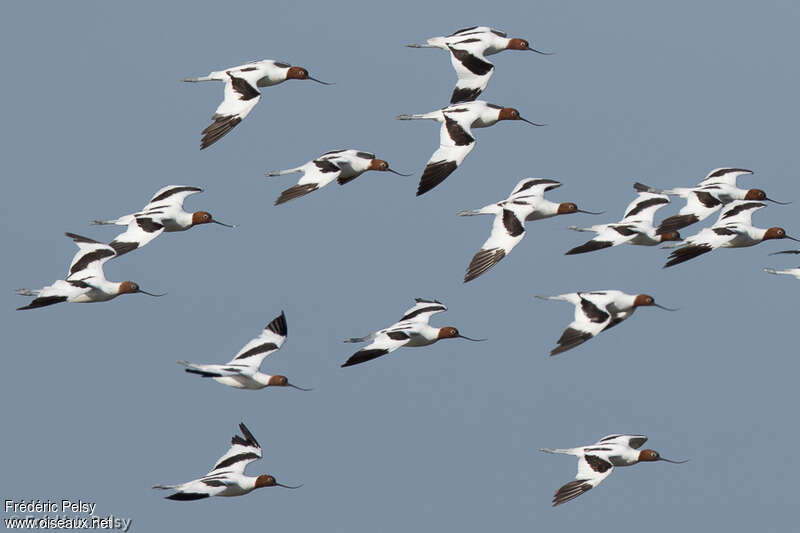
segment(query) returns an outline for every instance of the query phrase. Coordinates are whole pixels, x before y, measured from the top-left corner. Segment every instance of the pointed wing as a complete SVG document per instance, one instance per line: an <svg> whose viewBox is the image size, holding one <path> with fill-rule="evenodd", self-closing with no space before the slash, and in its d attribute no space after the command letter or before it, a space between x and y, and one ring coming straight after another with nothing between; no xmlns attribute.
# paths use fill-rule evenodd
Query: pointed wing
<svg viewBox="0 0 800 533"><path fill-rule="evenodd" d="M648 192L640 192L635 200L632 201L626 208L623 221L631 221L633 220L646 222L652 226L656 211L669 203L669 198L667 195Z"/></svg>
<svg viewBox="0 0 800 533"><path fill-rule="evenodd" d="M722 202L710 193L701 189L693 189L685 196L687 203L677 214L667 218L661 222L656 234L661 234L671 231L677 231L689 225L693 224L706 218L715 212L722 206Z"/></svg>
<svg viewBox="0 0 800 533"><path fill-rule="evenodd" d="M278 350L286 340L288 330L284 312L267 324L259 336L249 341L237 354L229 363L242 364L257 369L265 358L272 353Z"/></svg>
<svg viewBox="0 0 800 533"><path fill-rule="evenodd" d="M494 71L494 65L483 56L484 44L480 39L466 39L454 45L448 45L451 57L451 62L458 76L458 80L451 97L450 104L472 101L476 99L486 87Z"/></svg>
<svg viewBox="0 0 800 533"><path fill-rule="evenodd" d="M739 232L735 224L730 227L723 225L705 228L698 233L685 239L685 245L672 251L664 268L676 265L702 255L722 246L726 243L736 238Z"/></svg>
<svg viewBox="0 0 800 533"><path fill-rule="evenodd" d="M427 323L432 315L447 310L446 306L437 300L430 300L419 298L415 298L416 304L405 312L399 322L418 322Z"/></svg>
<svg viewBox="0 0 800 533"><path fill-rule="evenodd" d="M600 484L604 479L610 475L614 468L612 464L603 457L592 454L586 454L579 458L576 479L562 486L555 494L552 502L554 506L560 505L580 496L584 493Z"/></svg>
<svg viewBox="0 0 800 533"><path fill-rule="evenodd" d="M145 245L161 234L164 230L164 226L156 221L150 216L140 216L135 217L128 225L126 231L118 235L109 245L115 252L118 257L135 249Z"/></svg>
<svg viewBox="0 0 800 533"><path fill-rule="evenodd" d="M597 229L597 234L594 238L587 242L566 252L566 255L571 255L589 252L619 245L629 241L636 237L640 233L634 225L618 224L607 224L600 226L596 226L591 229Z"/></svg>
<svg viewBox="0 0 800 533"><path fill-rule="evenodd" d="M444 119L440 131L440 146L431 156L422 174L417 192L417 196L421 195L435 187L447 178L462 162L475 145L475 140L471 133L471 125L475 115L467 110L460 111L456 110L449 112L443 112Z"/></svg>
<svg viewBox="0 0 800 533"><path fill-rule="evenodd" d="M630 448L637 449L641 447L648 439L646 435L635 435L613 434L604 437L597 441L596 445L605 444L612 444L630 447Z"/></svg>
<svg viewBox="0 0 800 533"><path fill-rule="evenodd" d="M561 186L561 183L555 180L543 178L527 178L522 180L517 184L508 199L518 199L530 197L543 197L544 193Z"/></svg>
<svg viewBox="0 0 800 533"><path fill-rule="evenodd" d="M72 259L66 280L77 280L90 277L97 277L105 279L102 266L105 262L116 255L114 249L103 243L72 233L65 233L65 235L73 240L79 248L79 250Z"/></svg>
<svg viewBox="0 0 800 533"><path fill-rule="evenodd" d="M406 344L410 339L413 328L413 324L409 323L404 324L398 323L391 327L380 331L375 334L372 342L352 355L341 367L347 367L362 363L390 353Z"/></svg>
<svg viewBox="0 0 800 533"><path fill-rule="evenodd" d="M204 191L200 188L191 186L175 185L169 185L162 188L156 192L142 211L147 212L161 208L168 207L174 207L181 208L185 199L189 196Z"/></svg>
<svg viewBox="0 0 800 533"><path fill-rule="evenodd" d="M573 348L585 342L605 329L611 321L612 316L600 302L595 302L578 292L579 301L575 306L575 313L573 322L569 324L558 340L558 346L549 353L553 356Z"/></svg>
<svg viewBox="0 0 800 533"><path fill-rule="evenodd" d="M230 449L219 459L210 471L208 475L224 472L233 472L242 474L248 464L262 457L262 451L260 446L252 434L244 424L240 422L239 427L242 433L243 437L237 434L232 437Z"/></svg>
<svg viewBox="0 0 800 533"><path fill-rule="evenodd" d="M720 225L727 225L735 223L746 225L751 225L753 213L757 210L766 207L766 204L759 202L740 200L727 204L720 214L715 226Z"/></svg>
<svg viewBox="0 0 800 533"><path fill-rule="evenodd" d="M281 194L274 204L278 205L305 195L318 189L326 185L334 180L341 174L342 170L335 161L325 158L320 158L307 163L301 167L303 174L296 185L285 190Z"/></svg>
<svg viewBox="0 0 800 533"><path fill-rule="evenodd" d="M509 202L504 202L502 212L495 216L490 236L475 255L469 265L465 275L464 282L474 279L490 269L502 259L522 240L525 235L524 223L526 215L530 212L531 208L526 204L515 205Z"/></svg>
<svg viewBox="0 0 800 533"><path fill-rule="evenodd" d="M244 78L237 77L228 72L229 79L225 82L224 98L212 118L214 122L203 131L203 137L201 141L201 149L207 148L228 133L245 118L260 100L262 94Z"/></svg>
<svg viewBox="0 0 800 533"><path fill-rule="evenodd" d="M741 175L750 174L754 173L750 170L741 168L720 168L712 170L698 185L703 186L711 184L717 184L721 183L730 185L736 188L736 180Z"/></svg>

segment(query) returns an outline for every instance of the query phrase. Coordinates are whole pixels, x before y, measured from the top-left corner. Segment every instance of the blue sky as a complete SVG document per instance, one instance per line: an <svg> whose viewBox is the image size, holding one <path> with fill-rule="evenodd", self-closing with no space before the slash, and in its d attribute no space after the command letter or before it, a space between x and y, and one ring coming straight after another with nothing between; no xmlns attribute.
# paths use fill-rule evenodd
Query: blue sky
<svg viewBox="0 0 800 533"><path fill-rule="evenodd" d="M792 256L767 256L794 243L772 241L749 249L720 251L664 271L665 250L628 246L573 257L562 254L586 239L565 227L617 220L632 197L634 180L665 187L695 184L715 166L740 166L756 171L740 183L793 205L770 206L753 216L759 227L782 226L799 238L797 152L800 8L791 2L418 2L392 4L271 2L15 3L0 18L0 53L3 65L5 206L0 215L6 252L0 306L5 362L0 382L4 410L2 497L96 501L98 513L133 518L133 531L210 530L268 527L277 531L445 531L610 529L632 531L793 529L798 457L782 448L800 438L796 421L796 279L766 275L762 268L797 266ZM396 114L428 112L446 104L456 79L444 52L402 46L474 24L492 25L556 55L507 52L492 57L497 70L482 99L515 108L545 129L511 122L476 132L478 145L454 174L424 197L414 197L420 172L439 141L437 123L395 121ZM124 296L110 302L16 312L27 300L13 294L16 287L41 287L64 275L75 248L65 231L111 241L117 228L88 226L91 220L133 212L168 183L204 187L185 204L240 227L205 226L159 237L145 248L105 265L109 280L131 279L166 297ZM493 270L464 286L463 271L490 231L491 219L454 215L505 198L521 177L552 177L564 183L548 197L607 215L571 215L528 224L524 241ZM290 61L335 86L291 81L266 90L253 113L215 146L199 152L200 134L223 95L220 84L182 84L181 79L262 58ZM244 420L264 447L264 460L248 467L248 474L269 473L301 490L263 489L241 498L185 503L168 501L150 485L202 476L224 451L239 422ZM560 508L550 508L552 492L575 475L575 460L541 453L538 448L586 445L614 432L647 434L649 446L687 465L647 464L617 471L598 488ZM624 324L557 358L547 355L574 312L568 304L535 300L533 295L605 288L647 293L679 313L643 308ZM392 324L416 297L438 298L450 308L432 320L488 342L444 341L428 348L405 349L358 367L339 369L355 348L340 341ZM186 374L174 361L225 362L284 309L290 337L262 368L315 390L238 391ZM265 178L264 171L293 167L339 147L372 151L410 178L371 172L342 187L335 184L276 208L272 202L297 176Z"/></svg>

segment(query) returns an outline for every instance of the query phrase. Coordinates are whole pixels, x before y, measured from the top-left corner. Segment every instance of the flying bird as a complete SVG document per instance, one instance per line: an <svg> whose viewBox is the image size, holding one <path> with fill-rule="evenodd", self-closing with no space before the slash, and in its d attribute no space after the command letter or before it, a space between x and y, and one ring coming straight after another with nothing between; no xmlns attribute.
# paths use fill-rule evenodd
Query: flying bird
<svg viewBox="0 0 800 533"><path fill-rule="evenodd" d="M361 338L351 338L344 341L349 343L370 342L370 344L353 354L341 367L347 367L365 362L387 354L403 346L415 347L431 345L441 339L454 338L461 338L472 341L481 341L486 339L473 339L461 335L457 329L449 326L440 328L430 326L428 322L432 315L448 310L439 300L428 300L420 298L415 298L416 304L404 313L403 317L398 322L387 328Z"/></svg>
<svg viewBox="0 0 800 533"><path fill-rule="evenodd" d="M397 116L399 120L431 119L441 123L439 148L434 152L423 171L417 192L417 196L429 191L443 181L458 167L473 148L476 141L471 132L471 128L481 128L491 126L502 120L520 120L536 126L543 126L522 118L515 108L506 108L478 100L471 102L457 104L424 114L404 114Z"/></svg>
<svg viewBox="0 0 800 533"><path fill-rule="evenodd" d="M544 199L544 193L560 186L561 182L544 178L527 178L520 181L507 199L476 210L459 211L458 216L471 216L489 214L495 217L490 236L474 256L468 267L463 282L470 281L486 272L506 256L525 237L525 221L542 219L562 214L580 213L598 214L578 209L576 204L570 202L556 203Z"/></svg>
<svg viewBox="0 0 800 533"><path fill-rule="evenodd" d="M749 201L735 201L726 205L715 224L709 228L705 228L698 233L685 239L682 246L673 250L664 268L679 264L721 247L728 248L749 247L770 239L782 239L799 240L787 235L785 230L780 227L772 227L767 229L757 228L751 225L752 214L757 210L766 207L765 203Z"/></svg>
<svg viewBox="0 0 800 533"><path fill-rule="evenodd" d="M680 230L685 227L705 219L718 210L724 205L737 200L768 201L783 205L787 204L768 198L762 189L741 189L737 187L736 181L739 176L752 174L751 170L740 168L725 168L713 169L696 187L661 190L636 182L633 187L640 192L651 192L661 194L674 195L684 198L687 203L677 214L663 220L657 230L657 234Z"/></svg>
<svg viewBox="0 0 800 533"><path fill-rule="evenodd" d="M300 488L296 486L289 486L278 483L272 475L261 475L254 477L244 475L244 470L248 464L262 458L262 448L243 422L238 425L244 437L235 434L232 438L230 449L218 460L209 473L198 479L179 484L172 485L156 484L153 488L176 491L165 499L184 501L203 499L212 496L230 497L244 495L257 488L277 486L291 489Z"/></svg>
<svg viewBox="0 0 800 533"><path fill-rule="evenodd" d="M255 390L270 386L287 386L302 390L310 390L299 387L289 382L286 376L265 374L259 371L261 364L266 357L280 349L286 339L287 333L287 325L284 312L267 324L261 334L247 343L228 364L196 364L181 360L176 362L187 367L184 371L205 377L209 377L220 383L234 388Z"/></svg>
<svg viewBox="0 0 800 533"><path fill-rule="evenodd" d="M646 192L642 192L626 208L624 218L617 223L601 224L585 228L570 226L573 230L583 232L593 232L597 235L587 242L568 251L566 255L585 253L619 245L624 243L635 245L654 246L667 241L680 241L681 237L677 231L673 231L657 234L656 229L653 224L653 219L656 211L670 202L667 195Z"/></svg>
<svg viewBox="0 0 800 533"><path fill-rule="evenodd" d="M111 220L95 220L91 223L98 225L122 225L127 226L126 232L119 234L109 245L115 250L117 257L143 246L153 240L163 232L173 232L184 231L201 224L213 223L228 227L236 227L215 220L209 212L205 211L188 212L183 209L183 203L188 196L201 192L202 188L180 185L169 185L157 191L146 206L139 212L133 213Z"/></svg>
<svg viewBox="0 0 800 533"><path fill-rule="evenodd" d="M259 88L273 86L290 79L311 80L324 85L330 84L309 76L308 69L272 60L260 60L214 72L206 76L185 78L184 82L219 81L224 82L224 99L212 117L213 121L203 132L201 143L201 150L213 144L228 133L246 117L260 100L261 96Z"/></svg>
<svg viewBox="0 0 800 533"><path fill-rule="evenodd" d="M335 180L342 186L369 170L386 171L403 176L409 176L392 170L386 160L378 159L371 153L352 149L329 151L315 159L295 168L278 171L270 171L265 174L269 176L276 176L299 172L303 174L297 184L282 192L274 205L278 205L305 195L325 186Z"/></svg>
<svg viewBox="0 0 800 533"><path fill-rule="evenodd" d="M35 296L34 300L17 310L33 309L63 302L86 303L108 301L121 294L141 293L153 296L164 296L162 295L149 293L141 289L138 284L132 281L112 282L107 280L103 271L103 264L117 254L109 245L72 233L64 234L75 242L79 250L72 259L67 277L41 289L36 290L26 289L17 289L16 293L23 296Z"/></svg>
<svg viewBox="0 0 800 533"><path fill-rule="evenodd" d="M560 487L553 497L552 505L557 506L576 498L598 485L612 473L614 467L629 466L641 462L663 461L675 464L681 464L688 461L675 461L663 458L657 451L650 449L638 450L648 439L643 435L617 435L605 436L596 443L591 445L565 449L542 448L541 451L548 453L573 455L578 457L578 470L576 479Z"/></svg>
<svg viewBox="0 0 800 533"><path fill-rule="evenodd" d="M450 104L472 101L476 99L486 87L494 71L494 65L485 58L505 50L525 50L535 52L542 55L551 55L530 47L527 40L519 38L508 38L507 33L484 26L475 26L459 30L449 36L434 37L427 40L425 44L409 44L408 47L417 48L439 48L449 52L452 64L458 77L458 81L451 97Z"/></svg>
<svg viewBox="0 0 800 533"><path fill-rule="evenodd" d="M567 301L575 306L574 320L569 324L557 342L558 346L550 352L551 357L571 349L583 343L602 332L618 324L631 316L638 306L653 306L670 311L675 310L656 304L653 297L645 294L630 295L617 290L605 290L603 291L578 292L552 296L536 295L541 299Z"/></svg>

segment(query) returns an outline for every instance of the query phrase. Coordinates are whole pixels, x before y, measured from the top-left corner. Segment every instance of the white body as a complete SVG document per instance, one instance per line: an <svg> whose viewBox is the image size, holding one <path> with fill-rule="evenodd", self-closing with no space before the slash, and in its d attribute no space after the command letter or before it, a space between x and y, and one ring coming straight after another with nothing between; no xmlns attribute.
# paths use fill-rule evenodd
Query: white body
<svg viewBox="0 0 800 533"><path fill-rule="evenodd" d="M375 158L374 154L367 152L353 149L329 151L313 160L295 168L279 171L271 171L266 174L270 176L275 176L298 172L303 174L295 186L284 191L276 201L276 205L299 197L321 188L337 179L341 185L348 183L369 169L370 165Z"/></svg>

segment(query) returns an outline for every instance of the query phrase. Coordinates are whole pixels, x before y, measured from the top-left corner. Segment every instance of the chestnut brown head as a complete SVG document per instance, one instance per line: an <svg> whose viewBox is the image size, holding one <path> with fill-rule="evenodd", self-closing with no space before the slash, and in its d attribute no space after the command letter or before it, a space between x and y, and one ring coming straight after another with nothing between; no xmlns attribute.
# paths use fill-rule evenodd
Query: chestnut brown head
<svg viewBox="0 0 800 533"><path fill-rule="evenodd" d="M210 213L205 211L200 211L192 213L192 225L198 225L202 224L213 223L227 227L233 228L237 226L234 225L226 224L218 221L214 219Z"/></svg>
<svg viewBox="0 0 800 533"><path fill-rule="evenodd" d="M767 198L765 191L758 189L749 189L745 195L745 200L762 201L766 200Z"/></svg>
<svg viewBox="0 0 800 533"><path fill-rule="evenodd" d="M660 242L671 241L681 241L682 239L678 231L668 231L659 235L660 239Z"/></svg>
<svg viewBox="0 0 800 533"><path fill-rule="evenodd" d="M576 204L571 202L566 202L564 203L560 203L557 210L557 214L570 214L578 212L578 208Z"/></svg>
<svg viewBox="0 0 800 533"><path fill-rule="evenodd" d="M461 336L456 328L450 326L441 328L438 334L438 339L455 338Z"/></svg>
<svg viewBox="0 0 800 533"><path fill-rule="evenodd" d="M119 294L129 294L140 292L140 288L139 288L138 284L132 281L123 281L120 285L118 291Z"/></svg>
<svg viewBox="0 0 800 533"><path fill-rule="evenodd" d="M766 230L763 240L776 239L791 238L787 236L785 230L780 227L771 227Z"/></svg>
<svg viewBox="0 0 800 533"><path fill-rule="evenodd" d="M381 171L385 171L389 170L389 164L384 160L375 158L370 161L369 170Z"/></svg>
<svg viewBox="0 0 800 533"><path fill-rule="evenodd" d="M672 311L676 311L676 309L667 308L656 303L655 302L653 297L649 295L643 294L638 294L635 298L633 304L634 308L641 306L654 306L665 310Z"/></svg>
<svg viewBox="0 0 800 533"><path fill-rule="evenodd" d="M531 48L528 41L524 39L520 38L511 38L507 44L506 49L517 50L523 50L532 51L542 55L551 55L551 53L544 52Z"/></svg>
<svg viewBox="0 0 800 533"><path fill-rule="evenodd" d="M276 481L274 477L270 475L259 475L256 479L255 488L267 487L271 487L276 485Z"/></svg>
<svg viewBox="0 0 800 533"><path fill-rule="evenodd" d="M638 460L641 462L649 462L656 461L660 460L660 456L658 452L654 450L650 449L640 450Z"/></svg>
<svg viewBox="0 0 800 533"><path fill-rule="evenodd" d="M270 386L288 386L288 380L285 376L279 375L274 375L269 378L267 385Z"/></svg>
<svg viewBox="0 0 800 533"><path fill-rule="evenodd" d="M297 66L292 66L287 70L286 77L288 79L298 79L303 80L308 79L324 85L331 85L331 83L324 82L320 80L314 78L310 76L308 72L305 68Z"/></svg>
<svg viewBox="0 0 800 533"><path fill-rule="evenodd" d="M192 214L192 225L196 225L210 223L213 221L213 217L209 212L203 211L197 211Z"/></svg>
<svg viewBox="0 0 800 533"><path fill-rule="evenodd" d="M520 113L514 108L501 108L498 115L498 121L503 120L521 120L532 125L539 126L544 126L544 124L536 123L533 122L521 117Z"/></svg>
<svg viewBox="0 0 800 533"><path fill-rule="evenodd" d="M308 71L305 68L297 66L290 66L286 74L287 79L308 79L309 75Z"/></svg>

